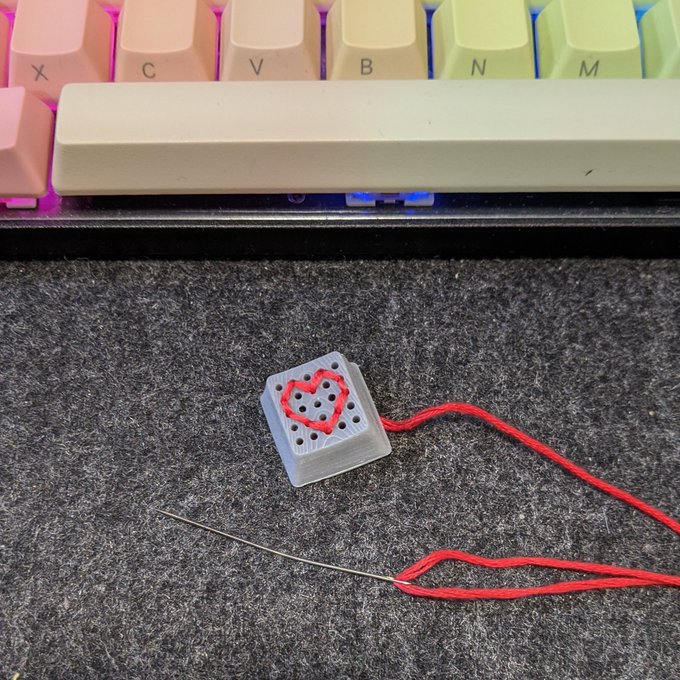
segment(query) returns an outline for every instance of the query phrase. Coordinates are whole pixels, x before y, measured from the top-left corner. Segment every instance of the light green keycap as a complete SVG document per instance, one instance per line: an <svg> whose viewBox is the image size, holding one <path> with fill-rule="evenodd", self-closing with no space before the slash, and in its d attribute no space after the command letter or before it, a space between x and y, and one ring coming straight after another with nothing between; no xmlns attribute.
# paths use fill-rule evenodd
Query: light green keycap
<svg viewBox="0 0 680 680"><path fill-rule="evenodd" d="M646 78L680 78L680 0L660 0L657 4L645 14L640 23L640 31L642 40Z"/></svg>
<svg viewBox="0 0 680 680"><path fill-rule="evenodd" d="M542 10L545 6L549 4L550 0L525 0L526 4L531 10L538 11ZM634 0L635 7L639 9L646 9L661 0ZM436 8L448 0L422 0L424 6L429 9ZM332 4L332 0L318 0L317 4L320 5L325 6Z"/></svg>
<svg viewBox="0 0 680 680"><path fill-rule="evenodd" d="M535 78L532 24L525 0L445 0L434 14L432 26L433 36L434 74L436 78L464 79L468 78L513 79Z"/></svg>
<svg viewBox="0 0 680 680"><path fill-rule="evenodd" d="M552 0L537 18L536 27L539 73L541 78L641 78L642 72L640 42L633 0Z"/></svg>
<svg viewBox="0 0 680 680"><path fill-rule="evenodd" d="M540 10L550 3L550 0L526 0L529 7L534 10ZM634 4L636 8L641 9L645 9L652 5L659 0L634 0Z"/></svg>

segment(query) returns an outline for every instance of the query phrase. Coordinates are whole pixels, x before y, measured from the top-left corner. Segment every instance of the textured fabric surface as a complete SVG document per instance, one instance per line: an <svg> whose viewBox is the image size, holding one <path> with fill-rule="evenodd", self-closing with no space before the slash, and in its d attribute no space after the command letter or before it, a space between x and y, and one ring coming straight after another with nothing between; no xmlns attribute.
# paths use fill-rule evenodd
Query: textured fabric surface
<svg viewBox="0 0 680 680"><path fill-rule="evenodd" d="M390 435L394 454L359 470L299 490L289 485L258 404L266 376L337 348L360 365L380 413L395 418L446 400L470 401L491 411L602 476L678 517L680 500L680 262L584 261L498 261L118 263L0 263L0 574L0 677L44 678L217 677L326 678L677 678L680 665L680 591L669 589L629 590L507 602L451 603L411 599L390 585L283 561L162 518L151 509L166 508L292 553L384 574L394 574L435 548L455 548L490 556L529 554L588 560L680 573L680 539L651 520L578 482L551 464L480 424L451 416L412 433ZM471 568L443 566L424 579L429 585L525 585L552 581L565 575L527 570L491 574Z"/></svg>

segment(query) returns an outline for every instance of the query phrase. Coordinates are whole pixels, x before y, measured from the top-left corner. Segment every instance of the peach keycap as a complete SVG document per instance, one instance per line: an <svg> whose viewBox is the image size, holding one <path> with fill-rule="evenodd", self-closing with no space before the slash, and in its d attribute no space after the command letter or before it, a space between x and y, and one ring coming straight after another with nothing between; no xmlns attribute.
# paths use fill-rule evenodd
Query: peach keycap
<svg viewBox="0 0 680 680"><path fill-rule="evenodd" d="M312 0L231 0L225 9L222 19L222 33L221 80L312 80L320 78L320 21L318 12Z"/></svg>
<svg viewBox="0 0 680 680"><path fill-rule="evenodd" d="M0 14L0 87L4 87L6 83L6 79L7 75L6 71L7 63L7 58L9 39L9 21L4 14Z"/></svg>
<svg viewBox="0 0 680 680"><path fill-rule="evenodd" d="M206 0L126 0L119 20L117 44L115 81L176 81L213 80L215 73L217 42L217 19Z"/></svg>
<svg viewBox="0 0 680 680"><path fill-rule="evenodd" d="M73 82L100 82L109 80L112 19L96 0L22 0L18 5L10 48L9 86L23 86L44 99L57 101L64 85Z"/></svg>
<svg viewBox="0 0 680 680"><path fill-rule="evenodd" d="M48 185L48 175L52 146L53 114L48 106L23 88L0 88L0 196L6 198L36 198L46 194Z"/></svg>

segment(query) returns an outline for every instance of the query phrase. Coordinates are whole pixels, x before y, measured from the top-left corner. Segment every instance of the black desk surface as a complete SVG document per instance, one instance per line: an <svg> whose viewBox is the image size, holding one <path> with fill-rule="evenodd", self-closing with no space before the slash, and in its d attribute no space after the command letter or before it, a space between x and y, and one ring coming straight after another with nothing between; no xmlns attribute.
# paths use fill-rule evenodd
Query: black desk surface
<svg viewBox="0 0 680 680"><path fill-rule="evenodd" d="M677 678L680 665L680 591L656 588L501 602L450 603L411 599L391 586L283 561L163 519L151 508L167 508L293 553L392 575L433 549L450 547L493 556L533 554L604 562L680 573L680 541L670 531L581 483L482 425L451 417L408 434L394 435L392 457L302 490L290 487L260 411L258 396L268 375L336 348L361 366L381 414L397 417L445 400L465 400L483 406L568 455L573 460L676 516L680 510L680 262L607 260L423 261L342 262L0 263L0 442L1 502L0 677L44 678L217 677L330 678ZM536 584L560 577L554 573L514 572L499 575L447 566L432 574L430 584Z"/></svg>

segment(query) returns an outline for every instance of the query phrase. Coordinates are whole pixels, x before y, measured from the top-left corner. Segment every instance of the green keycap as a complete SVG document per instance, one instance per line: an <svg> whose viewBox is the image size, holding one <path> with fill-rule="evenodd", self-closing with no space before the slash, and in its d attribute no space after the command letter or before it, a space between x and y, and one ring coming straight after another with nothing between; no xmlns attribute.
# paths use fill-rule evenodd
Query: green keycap
<svg viewBox="0 0 680 680"><path fill-rule="evenodd" d="M549 4L550 0L525 0L525 4L532 10L539 11ZM646 9L659 0L634 0L635 7L639 9ZM447 0L421 0L426 7L437 7L444 3ZM327 0L318 0L317 5L329 5L333 4Z"/></svg>
<svg viewBox="0 0 680 680"><path fill-rule="evenodd" d="M525 0L444 0L434 15L432 25L435 78L451 78L526 79L535 77L533 34L530 15Z"/></svg>
<svg viewBox="0 0 680 680"><path fill-rule="evenodd" d="M541 10L550 3L550 0L526 0L529 7L533 10ZM634 0L634 4L636 8L641 9L645 9L657 2L659 0Z"/></svg>
<svg viewBox="0 0 680 680"><path fill-rule="evenodd" d="M539 73L541 78L641 78L642 70L640 42L633 0L552 0L539 15L536 22Z"/></svg>
<svg viewBox="0 0 680 680"><path fill-rule="evenodd" d="M645 69L645 78L680 78L680 0L660 0L657 4L645 14L640 23L640 31L642 40Z"/></svg>

